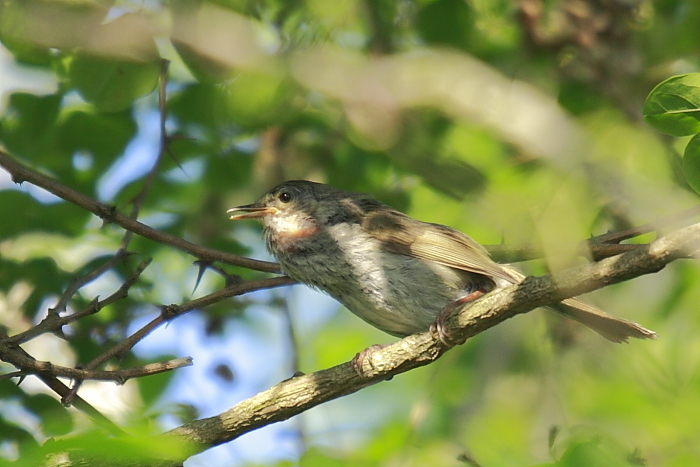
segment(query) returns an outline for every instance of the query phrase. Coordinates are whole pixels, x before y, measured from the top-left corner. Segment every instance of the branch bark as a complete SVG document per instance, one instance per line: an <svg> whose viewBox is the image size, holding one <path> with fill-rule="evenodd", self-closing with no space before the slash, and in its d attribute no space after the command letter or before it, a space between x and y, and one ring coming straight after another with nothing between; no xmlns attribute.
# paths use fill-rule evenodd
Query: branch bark
<svg viewBox="0 0 700 467"><path fill-rule="evenodd" d="M376 351L363 360L363 376L356 373L351 362L286 380L244 401L216 416L193 421L165 433L152 442L158 445L177 445L178 449L159 459L133 461L99 458L93 453L83 453L78 450L67 452L61 458L63 466L177 466L191 456L265 426L288 419L320 404L358 391L412 369L432 363L448 350L430 331L409 336L383 349ZM512 317L571 297L643 275L658 272L671 262L681 258L696 258L700 252L700 223L678 230L641 248L591 264L564 271L555 278L550 276L528 277L522 283L495 291L462 308L446 321L450 334L457 340L466 340Z"/></svg>
<svg viewBox="0 0 700 467"><path fill-rule="evenodd" d="M414 368L429 364L441 356L447 349L429 331L410 336L374 353L364 361L363 376L356 374L350 362L331 368L286 380L214 417L197 420L170 431L166 435L193 444L195 451L199 452L237 438L248 432L291 417L330 400L350 394ZM462 310L447 321L450 333L458 340L466 340L509 318L571 297L643 275L658 272L675 259L695 257L700 249L700 223L676 231L645 246L615 257L565 271L556 276L529 277L519 284L490 293Z"/></svg>

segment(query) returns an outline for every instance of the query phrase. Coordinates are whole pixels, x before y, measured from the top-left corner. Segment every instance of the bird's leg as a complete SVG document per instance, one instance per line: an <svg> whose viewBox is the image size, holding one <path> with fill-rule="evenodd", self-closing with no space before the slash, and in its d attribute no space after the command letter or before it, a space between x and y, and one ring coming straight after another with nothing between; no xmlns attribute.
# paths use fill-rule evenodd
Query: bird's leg
<svg viewBox="0 0 700 467"><path fill-rule="evenodd" d="M458 344L453 341L446 327L445 323L448 317L463 304L473 301L484 295L487 292L481 289L478 289L458 299L448 303L439 313L430 328L430 332L435 335L436 334L441 342L447 347L451 347Z"/></svg>
<svg viewBox="0 0 700 467"><path fill-rule="evenodd" d="M360 377L364 377L363 366L365 360L368 360L370 366L373 367L371 359L372 354L376 351L385 348L390 344L375 344L363 350L355 355L351 362L352 366L354 370Z"/></svg>

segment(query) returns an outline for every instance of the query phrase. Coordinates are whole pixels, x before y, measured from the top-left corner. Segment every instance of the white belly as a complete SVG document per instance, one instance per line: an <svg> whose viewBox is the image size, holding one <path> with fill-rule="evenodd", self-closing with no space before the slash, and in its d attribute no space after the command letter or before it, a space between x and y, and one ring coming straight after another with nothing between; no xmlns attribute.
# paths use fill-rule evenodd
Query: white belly
<svg viewBox="0 0 700 467"><path fill-rule="evenodd" d="M355 314L372 325L392 335L403 336L428 329L444 306L463 295L470 286L472 276L465 272L457 271L435 263L418 260L412 257L385 252L380 249L381 244L362 231L361 227L355 224L344 223L330 227L327 234L335 241L330 242L317 238L304 249L303 256L299 254L289 257L283 254L277 255L286 273L298 280L328 293L339 301ZM334 251L328 251L328 245L333 245Z"/></svg>

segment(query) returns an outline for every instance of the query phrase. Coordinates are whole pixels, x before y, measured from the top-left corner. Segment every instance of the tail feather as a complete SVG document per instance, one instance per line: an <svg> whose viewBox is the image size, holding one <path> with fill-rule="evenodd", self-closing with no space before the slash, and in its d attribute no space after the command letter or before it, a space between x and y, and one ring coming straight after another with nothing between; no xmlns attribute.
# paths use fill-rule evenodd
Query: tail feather
<svg viewBox="0 0 700 467"><path fill-rule="evenodd" d="M593 306L583 302L575 298L568 298L557 304L549 306L551 309L588 327L610 341L618 343L625 342L631 337L641 339L657 339L656 333L643 327L638 324L609 314ZM501 265L506 272L513 278L513 283L521 282L525 277L520 271L508 265Z"/></svg>
<svg viewBox="0 0 700 467"><path fill-rule="evenodd" d="M554 310L585 325L605 338L615 343L625 342L631 337L641 339L654 339L657 337L656 333L643 327L638 324L609 314L593 306L574 298L570 298L563 301L550 307Z"/></svg>

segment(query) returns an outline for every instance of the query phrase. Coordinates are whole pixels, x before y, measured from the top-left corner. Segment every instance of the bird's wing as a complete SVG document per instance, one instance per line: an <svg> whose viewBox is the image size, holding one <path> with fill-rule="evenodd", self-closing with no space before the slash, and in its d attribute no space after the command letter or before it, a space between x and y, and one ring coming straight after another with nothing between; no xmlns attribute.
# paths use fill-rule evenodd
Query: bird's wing
<svg viewBox="0 0 700 467"><path fill-rule="evenodd" d="M397 211L391 210L378 210L367 214L362 221L362 226L365 232L382 242L383 248L387 251L430 261L452 268L500 279L513 283L519 282L518 278L492 260L485 249L475 241L466 235L456 230L441 225L424 223L413 219Z"/></svg>
<svg viewBox="0 0 700 467"><path fill-rule="evenodd" d="M386 251L432 261L456 269L501 279L514 284L522 281L525 276L515 269L495 263L483 247L466 235L453 229L435 224L427 224L413 219L397 211L381 209L373 212L366 213L362 221L362 226L365 231L380 241ZM617 342L626 341L628 337L643 338L656 338L656 334L635 323L610 315L595 307L582 302L575 298L570 298L549 307L589 327L610 341Z"/></svg>

